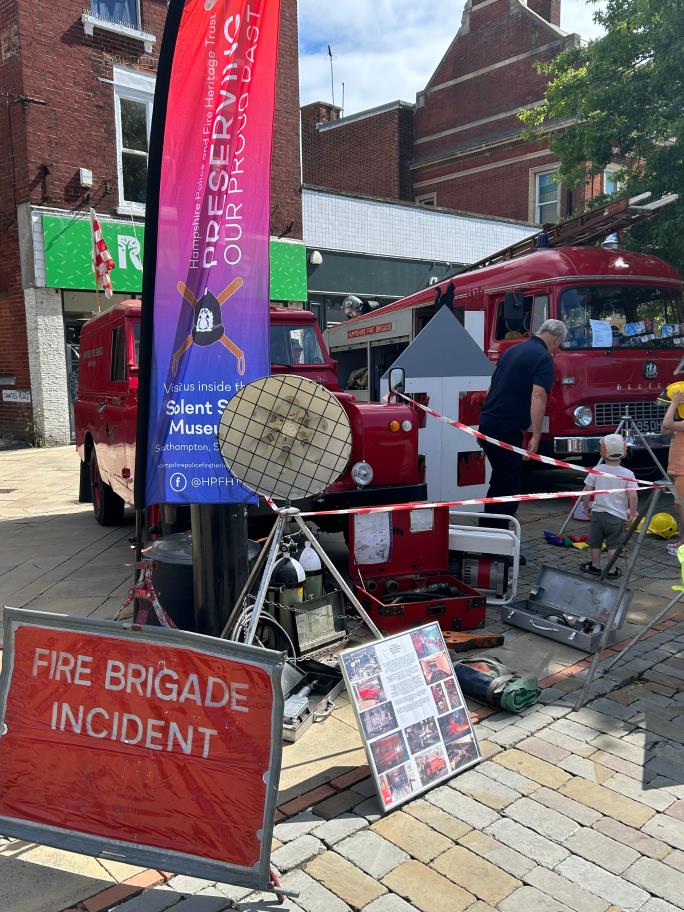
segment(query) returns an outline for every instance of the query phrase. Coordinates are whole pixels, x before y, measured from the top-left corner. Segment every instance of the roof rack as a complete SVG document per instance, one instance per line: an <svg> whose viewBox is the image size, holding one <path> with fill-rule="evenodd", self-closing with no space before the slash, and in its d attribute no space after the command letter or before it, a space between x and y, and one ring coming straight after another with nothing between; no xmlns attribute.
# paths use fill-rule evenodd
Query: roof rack
<svg viewBox="0 0 684 912"><path fill-rule="evenodd" d="M624 197L587 211L554 225L544 225L538 233L499 251L467 267L467 271L489 266L531 253L538 249L559 247L567 245L580 246L590 244L611 234L622 231L637 223L652 217L665 207L677 201L678 194L667 194L659 199L644 205L640 204L651 197L651 192L645 192L633 197Z"/></svg>

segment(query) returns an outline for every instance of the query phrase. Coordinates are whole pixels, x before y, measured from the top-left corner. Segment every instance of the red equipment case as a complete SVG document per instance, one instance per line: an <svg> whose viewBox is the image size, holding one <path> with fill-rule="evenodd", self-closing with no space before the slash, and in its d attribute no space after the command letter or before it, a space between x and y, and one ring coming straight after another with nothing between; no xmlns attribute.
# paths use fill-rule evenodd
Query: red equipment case
<svg viewBox="0 0 684 912"><path fill-rule="evenodd" d="M381 563L358 563L355 551L356 538L355 529L356 516L350 516L349 555L349 568L357 596L379 628L386 633L393 633L435 620L443 630L469 630L481 627L485 624L486 598L482 594L448 573L449 507L437 507L426 510L400 510L383 515L389 516L390 530L389 558ZM459 596L436 595L421 601L411 601L388 605L380 601L384 596L418 590L434 583L445 583L459 591ZM414 525L422 527L430 524L428 513L432 515L432 528L412 530L412 514L423 514Z"/></svg>

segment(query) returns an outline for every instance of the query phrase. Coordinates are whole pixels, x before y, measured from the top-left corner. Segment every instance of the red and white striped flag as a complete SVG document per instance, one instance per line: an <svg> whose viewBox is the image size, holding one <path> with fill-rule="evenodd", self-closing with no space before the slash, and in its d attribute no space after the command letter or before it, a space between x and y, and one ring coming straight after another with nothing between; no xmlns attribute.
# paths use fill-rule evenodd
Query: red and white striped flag
<svg viewBox="0 0 684 912"><path fill-rule="evenodd" d="M94 209L91 207L90 212L93 236L93 265L95 276L96 288L99 284L103 289L106 298L111 298L113 293L111 279L109 273L115 268L115 264L109 252L103 237L100 224Z"/></svg>

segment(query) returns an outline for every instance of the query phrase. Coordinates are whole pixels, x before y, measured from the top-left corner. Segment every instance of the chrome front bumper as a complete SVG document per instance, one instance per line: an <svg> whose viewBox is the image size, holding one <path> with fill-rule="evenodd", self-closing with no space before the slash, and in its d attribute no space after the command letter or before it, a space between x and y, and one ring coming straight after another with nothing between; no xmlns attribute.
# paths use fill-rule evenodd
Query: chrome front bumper
<svg viewBox="0 0 684 912"><path fill-rule="evenodd" d="M558 457L567 456L576 456L599 453L601 436L590 436L586 437L554 437L554 455ZM668 435L648 433L643 435L645 440L652 449L667 447L671 441ZM627 435L627 442L629 447L638 450L645 450L638 436Z"/></svg>

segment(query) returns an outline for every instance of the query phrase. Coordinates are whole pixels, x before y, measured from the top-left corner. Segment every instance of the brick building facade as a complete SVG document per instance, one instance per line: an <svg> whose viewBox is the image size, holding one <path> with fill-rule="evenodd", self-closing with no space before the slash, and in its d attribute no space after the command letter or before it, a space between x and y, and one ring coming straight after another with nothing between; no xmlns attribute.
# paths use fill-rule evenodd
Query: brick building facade
<svg viewBox="0 0 684 912"><path fill-rule="evenodd" d="M414 105L398 101L339 120L340 108L319 101L301 108L304 184L389 199L410 200L412 191L410 166L413 144L413 127Z"/></svg>
<svg viewBox="0 0 684 912"><path fill-rule="evenodd" d="M53 444L70 442L70 411L80 326L95 308L92 282L50 280L50 245L60 243L67 226L77 223L94 206L105 228L118 233L125 265L139 267L138 285L118 286L126 270L113 272L114 288L129 295L140 288L147 147L155 76L167 7L167 0L89 0L86 6L81 0L55 0L48 6L25 0L0 0L0 219L3 252L0 273L0 436L37 437ZM302 239L296 0L281 0L281 20L272 177L271 233L274 238Z"/></svg>
<svg viewBox="0 0 684 912"><path fill-rule="evenodd" d="M461 27L414 105L402 101L340 119L338 109L319 102L302 108L303 167L304 183L316 186L537 223L553 222L582 206L585 196L612 190L610 172L587 187L565 189L553 179L557 164L546 143L524 141L517 113L538 103L545 97L546 77L533 69L536 61L550 61L563 50L577 45L581 39L560 29L561 0L466 0Z"/></svg>

